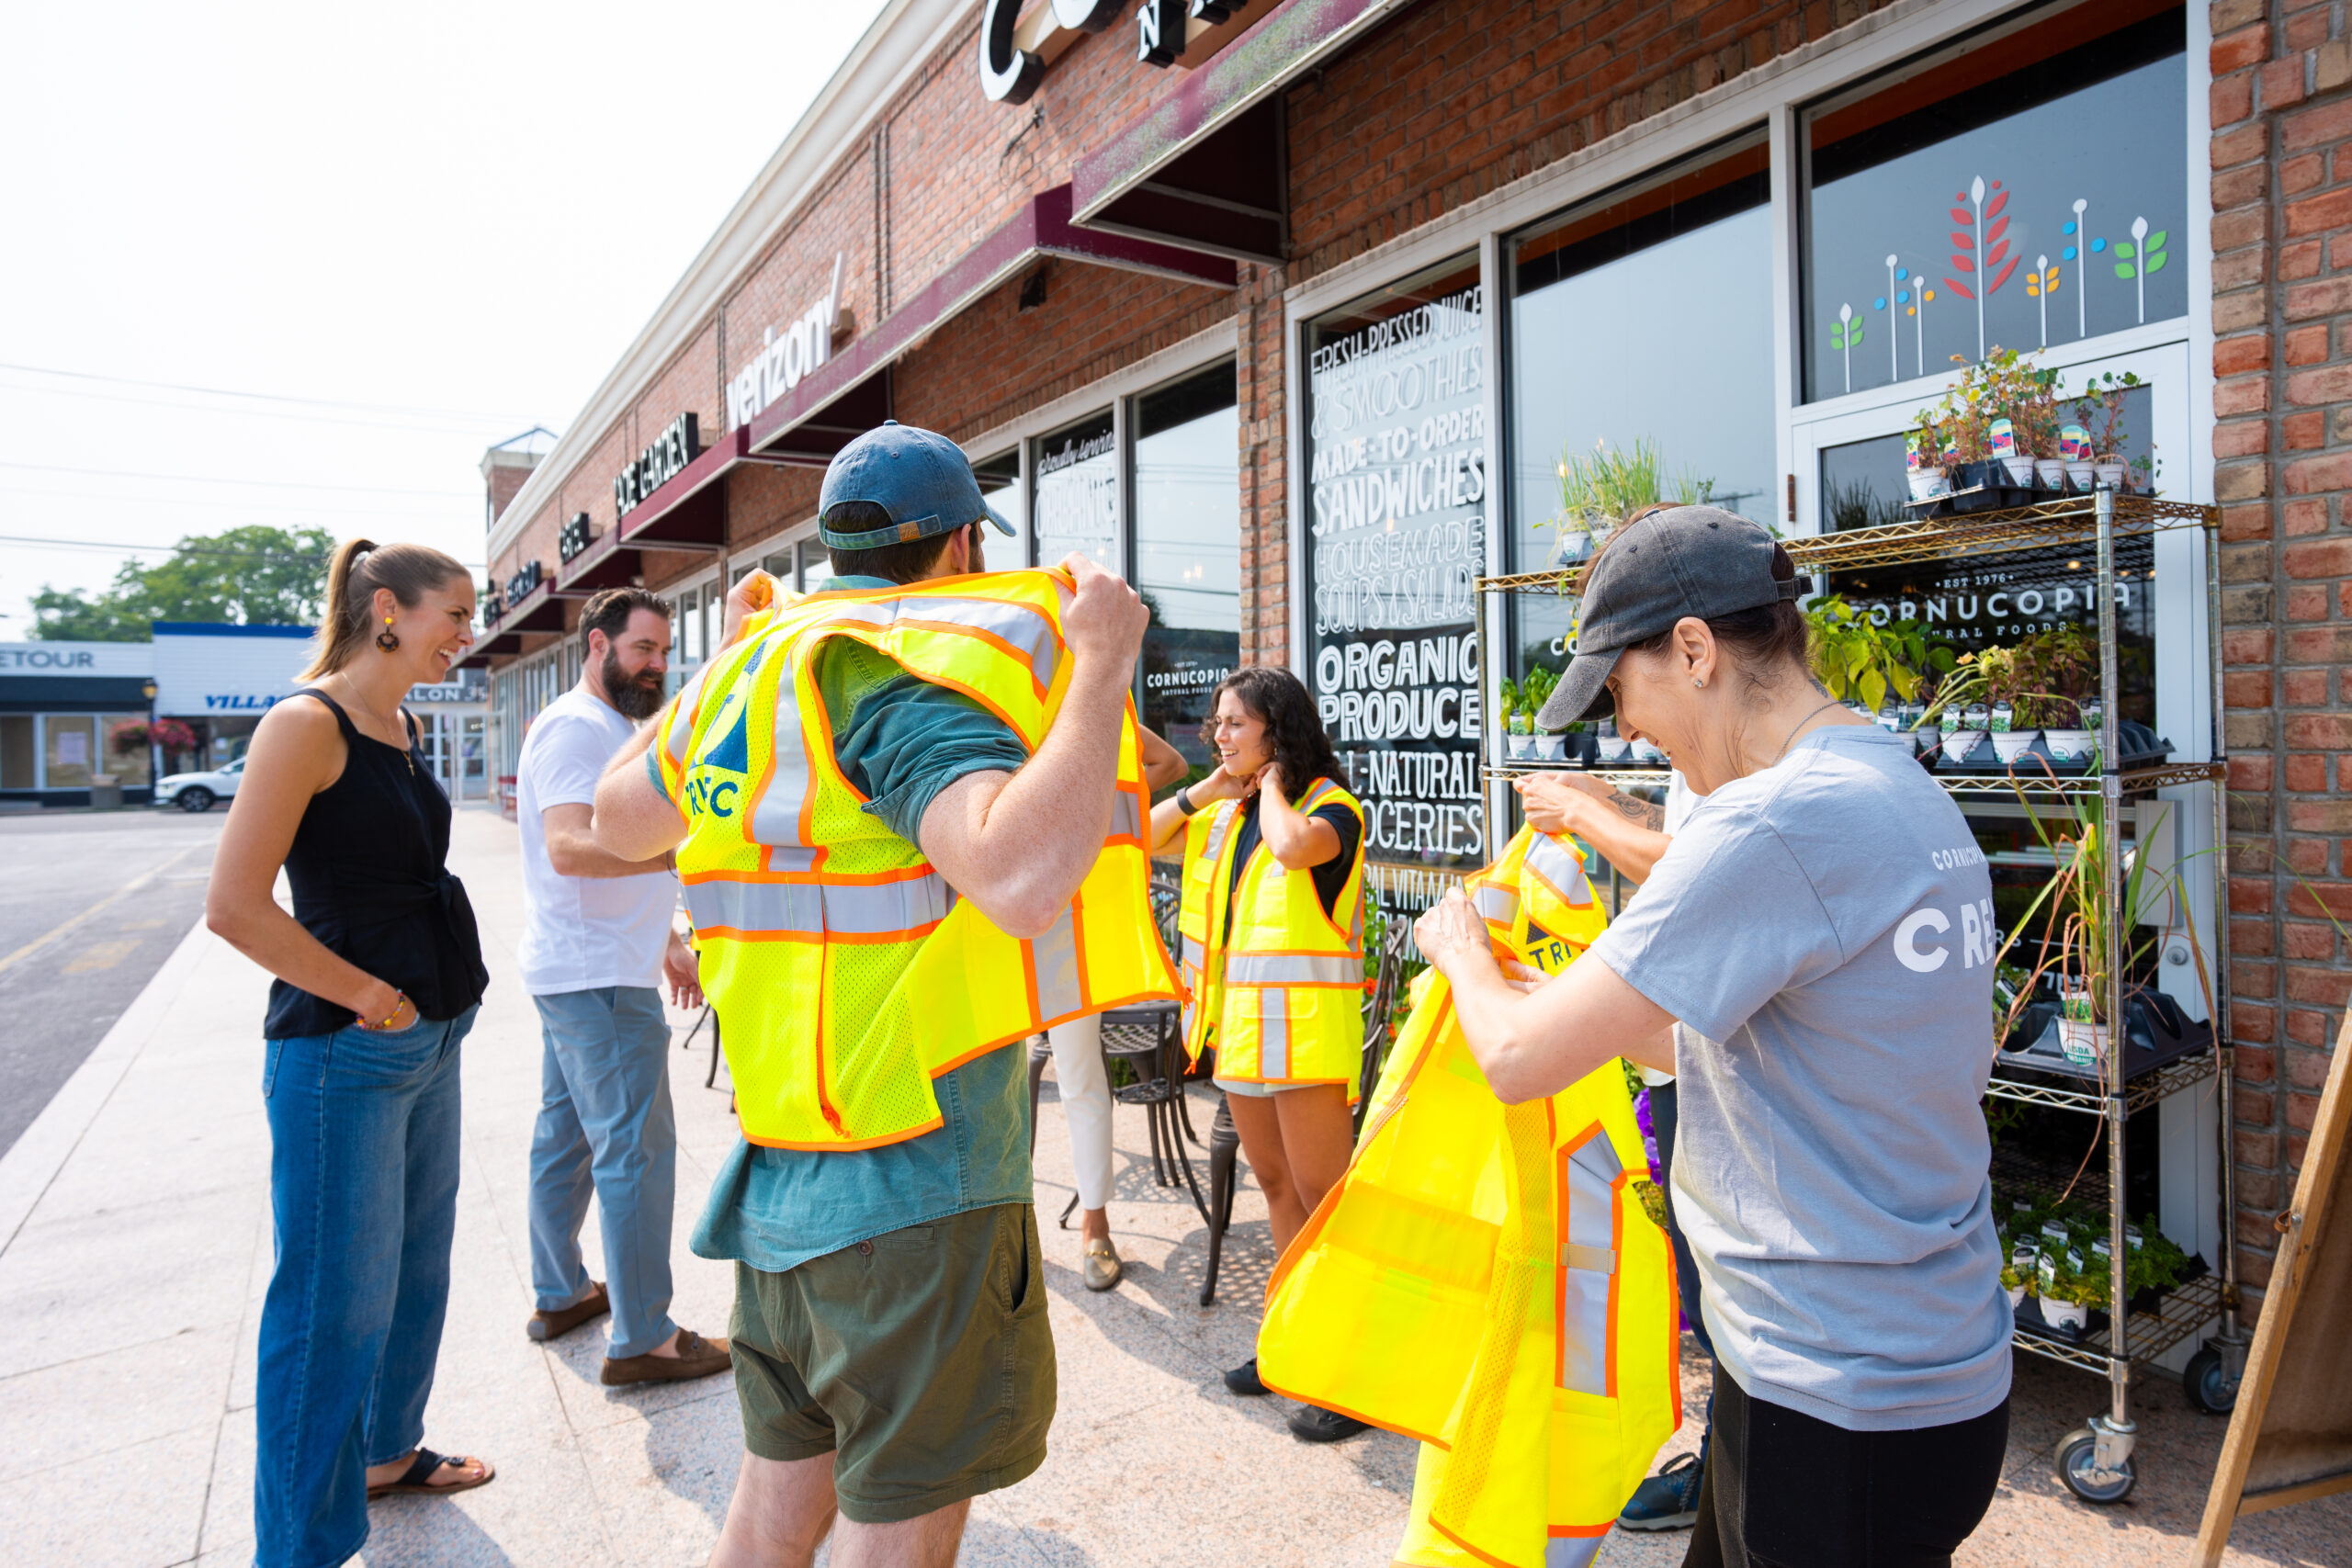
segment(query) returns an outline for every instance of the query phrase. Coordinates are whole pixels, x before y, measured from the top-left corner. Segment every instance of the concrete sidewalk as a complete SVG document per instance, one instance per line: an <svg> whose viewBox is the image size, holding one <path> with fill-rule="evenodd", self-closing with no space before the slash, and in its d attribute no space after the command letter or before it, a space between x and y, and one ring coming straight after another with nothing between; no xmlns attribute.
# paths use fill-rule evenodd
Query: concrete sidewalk
<svg viewBox="0 0 2352 1568"><path fill-rule="evenodd" d="M267 1137L257 1090L266 977L199 927L0 1165L0 1559L19 1565L238 1563L250 1559L254 1332L271 1259L266 1201ZM1154 1186L1139 1112L1119 1111L1120 1176L1112 1213L1129 1271L1120 1290L1098 1297L1080 1286L1076 1233L1053 1226L1070 1191L1067 1139L1049 1084L1040 1121L1037 1193L1061 1388L1049 1459L1039 1473L975 1506L962 1562L973 1564L1378 1564L1387 1562L1407 1508L1414 1445L1383 1433L1317 1450L1289 1438L1283 1402L1231 1398L1218 1374L1249 1356L1271 1253L1261 1201L1244 1188L1215 1308L1196 1306L1206 1235L1186 1195ZM591 1327L545 1349L526 1340L526 1153L539 1089L537 1021L511 971L520 917L513 826L471 809L459 814L452 862L473 895L493 980L465 1055L466 1134L453 1294L426 1440L496 1461L495 1484L451 1500L398 1499L375 1506L368 1564L702 1564L725 1513L741 1447L730 1379L655 1389L605 1390L595 1382L603 1336ZM2071 1500L2050 1474L2050 1445L2094 1408L2102 1386L2088 1377L2021 1358L2007 1483L1962 1563L2141 1564L2185 1558L2223 1428L2159 1384L2143 1408L2140 1491L2123 1507L2095 1511ZM675 1316L692 1328L724 1333L730 1274L684 1248L714 1168L733 1137L725 1087L704 1089L707 1034L672 1059L681 1138ZM2352 1502L2340 1499L2245 1520L2231 1562L2338 1565L2352 1560ZM1600 1560L1618 1568L1679 1563L1687 1534L1612 1537ZM1685 1363L1689 1416L1668 1452L1695 1448L1705 1389L1696 1361ZM1193 1118L1204 1135L1215 1101L1198 1094Z"/></svg>

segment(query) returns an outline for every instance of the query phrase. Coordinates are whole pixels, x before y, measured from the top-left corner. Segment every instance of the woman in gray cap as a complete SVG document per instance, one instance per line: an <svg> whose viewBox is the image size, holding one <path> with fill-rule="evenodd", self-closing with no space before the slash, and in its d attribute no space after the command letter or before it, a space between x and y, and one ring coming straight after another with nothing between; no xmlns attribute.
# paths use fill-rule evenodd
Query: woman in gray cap
<svg viewBox="0 0 2352 1568"><path fill-rule="evenodd" d="M1999 1287L1981 1100L1992 1058L1993 912L1989 874L1964 818L1899 739L1849 713L1812 678L1794 564L1763 527L1720 508L1675 506L1621 527L1587 570L1576 657L1538 721L1546 728L1614 713L1621 733L1650 739L1702 795L1633 901L1581 959L1556 977L1502 973L1476 912L1457 892L1418 924L1420 949L1447 976L1467 1044L1499 1098L1516 1104L1553 1094L1617 1056L1679 1075L1680 1120L1670 1195L1702 1275L1703 1315L1717 1358L1713 1443L1687 1566L1943 1564L1981 1519L1996 1485L2007 1436L2011 1317Z"/></svg>

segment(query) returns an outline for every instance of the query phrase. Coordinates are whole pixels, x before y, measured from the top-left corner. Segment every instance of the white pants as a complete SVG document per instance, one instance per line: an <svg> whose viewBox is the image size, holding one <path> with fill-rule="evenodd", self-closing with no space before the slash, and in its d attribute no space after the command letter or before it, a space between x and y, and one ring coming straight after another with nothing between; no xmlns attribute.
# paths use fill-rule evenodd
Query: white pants
<svg viewBox="0 0 2352 1568"><path fill-rule="evenodd" d="M1048 1029L1047 1035L1070 1140L1080 1208L1089 1211L1105 1208L1113 1185L1112 1118L1113 1100L1101 1043L1100 1015L1091 1015Z"/></svg>

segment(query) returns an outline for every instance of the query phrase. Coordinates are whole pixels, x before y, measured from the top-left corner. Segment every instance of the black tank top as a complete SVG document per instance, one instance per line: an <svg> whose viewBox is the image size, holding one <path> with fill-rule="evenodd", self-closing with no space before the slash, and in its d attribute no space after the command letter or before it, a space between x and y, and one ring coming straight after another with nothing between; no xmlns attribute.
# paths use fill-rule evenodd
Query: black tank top
<svg viewBox="0 0 2352 1568"><path fill-rule="evenodd" d="M408 751L361 734L341 706L321 691L306 688L295 695L318 699L334 714L348 750L341 776L309 801L286 860L295 918L331 952L409 995L424 1020L452 1020L480 1000L487 987L475 919L460 881L445 869L453 818L451 804L418 754L414 722L402 711L412 741ZM273 984L265 1036L272 1039L331 1034L355 1022L353 1011L278 980Z"/></svg>

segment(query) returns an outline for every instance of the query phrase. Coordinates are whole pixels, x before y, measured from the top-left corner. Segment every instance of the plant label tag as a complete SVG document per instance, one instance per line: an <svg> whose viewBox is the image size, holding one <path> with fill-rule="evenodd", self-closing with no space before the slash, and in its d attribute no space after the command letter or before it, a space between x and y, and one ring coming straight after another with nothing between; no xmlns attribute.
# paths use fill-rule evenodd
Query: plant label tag
<svg viewBox="0 0 2352 1568"><path fill-rule="evenodd" d="M2044 1236L2063 1244L2068 1239L2068 1234L2064 1227L2053 1222L2047 1222L2041 1227L2041 1233Z"/></svg>
<svg viewBox="0 0 2352 1568"><path fill-rule="evenodd" d="M2060 434L2060 454L2063 460L2081 462L2089 461L2092 456L2090 436L2086 427L2075 423L2069 423L2062 427Z"/></svg>
<svg viewBox="0 0 2352 1568"><path fill-rule="evenodd" d="M1989 428L1991 455L1997 459L2014 457L2018 455L2013 423L2010 419L2005 417L1993 420Z"/></svg>
<svg viewBox="0 0 2352 1568"><path fill-rule="evenodd" d="M1914 476L1936 471L1936 466L1928 456L1922 449L1922 438L1919 433L1914 432L1906 438L1905 448L1906 475Z"/></svg>
<svg viewBox="0 0 2352 1568"><path fill-rule="evenodd" d="M2107 1238L2098 1238L2092 1243L2092 1251L2094 1255L2105 1258L2111 1258L2111 1246Z"/></svg>

